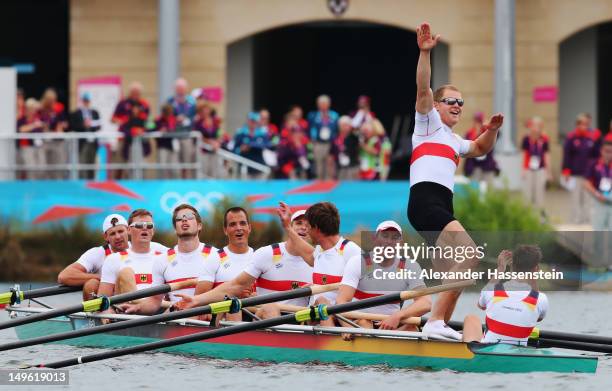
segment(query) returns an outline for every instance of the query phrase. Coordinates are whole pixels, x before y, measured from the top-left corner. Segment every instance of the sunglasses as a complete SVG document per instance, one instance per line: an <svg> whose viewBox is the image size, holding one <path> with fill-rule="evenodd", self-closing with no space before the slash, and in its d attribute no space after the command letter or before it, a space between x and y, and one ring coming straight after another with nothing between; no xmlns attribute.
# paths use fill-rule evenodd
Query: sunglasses
<svg viewBox="0 0 612 391"><path fill-rule="evenodd" d="M154 228L154 223L150 222L137 222L130 224L131 225L129 226L137 229L145 229L150 230Z"/></svg>
<svg viewBox="0 0 612 391"><path fill-rule="evenodd" d="M177 216L174 221L177 222L179 222L183 220L188 220L188 221L196 219L196 217L194 213L190 212L191 213L186 213L181 216Z"/></svg>
<svg viewBox="0 0 612 391"><path fill-rule="evenodd" d="M462 107L464 104L464 100L460 98L459 99L455 98L443 98L439 101L451 106L455 104L455 103L460 107Z"/></svg>

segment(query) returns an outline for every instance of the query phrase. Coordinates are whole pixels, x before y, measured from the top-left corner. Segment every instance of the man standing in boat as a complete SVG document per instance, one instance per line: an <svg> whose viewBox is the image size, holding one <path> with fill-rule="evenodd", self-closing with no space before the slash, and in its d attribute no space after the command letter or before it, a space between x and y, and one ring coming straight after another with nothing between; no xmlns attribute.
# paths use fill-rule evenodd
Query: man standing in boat
<svg viewBox="0 0 612 391"><path fill-rule="evenodd" d="M172 219L178 240L176 246L155 257L152 271L153 285L173 283L197 278L207 273L206 264L213 265L218 264L219 250L211 245L200 242L199 235L202 230L202 220L200 214L192 205L182 204L173 209ZM163 295L157 295L137 303L121 305L120 308L126 313L149 314L158 313L163 305ZM202 280L196 285L168 293L170 304L178 302L181 294L190 296L194 295L196 289L203 292L209 291L213 285L212 281Z"/></svg>
<svg viewBox="0 0 612 391"><path fill-rule="evenodd" d="M532 279L514 279L503 283L493 280L482 290L478 303L478 307L486 312L486 331L484 335L479 317L475 315L469 315L464 319L463 341L467 342L504 343L526 345L530 335L537 322L542 321L548 310L548 300L546 295L537 289L537 281ZM505 250L501 252L498 258L498 272L503 274L510 263L513 272L537 272L542 258L540 247L533 245L521 245L513 252Z"/></svg>
<svg viewBox="0 0 612 391"><path fill-rule="evenodd" d="M381 262L375 257L376 252L366 252L361 255L350 258L346 265L336 301L337 304L374 297L393 292L408 290L413 290L426 287L424 281L420 278L421 268L415 260L397 258L396 256L384 257ZM401 306L402 303L397 302L364 309L361 312L389 315L387 319L376 325L371 320L363 319L355 321L359 326L370 329L375 327L386 330L414 331L415 327L401 324L402 319L424 315L431 310L431 297L429 295L419 297L407 305ZM380 223L377 227L373 243L375 249L393 248L402 242L402 230L398 223L391 220L387 220ZM396 273L398 272L405 273L404 278L386 278L384 273ZM344 339L352 339L353 334L345 334Z"/></svg>
<svg viewBox="0 0 612 391"><path fill-rule="evenodd" d="M459 122L464 102L461 92L454 85L444 85L433 92L430 86L431 75L430 53L440 39L439 35L432 36L429 24L423 23L417 29L417 41L420 52L416 73L417 90L414 138L410 169L410 192L408 210L408 217L411 224L430 245L468 248L476 246L459 221L454 217L453 204L454 176L460 157L473 158L485 155L492 149L496 141L498 131L503 122L503 114L495 114L483 126L484 132L474 141L466 141L453 132L453 127ZM460 335L446 325L451 316L461 291L450 291L439 294L429 319L423 330L426 333L440 334L453 338L460 338ZM471 258L460 264L450 260L433 260L435 268L440 270L465 270L476 266L477 258Z"/></svg>
<svg viewBox="0 0 612 391"><path fill-rule="evenodd" d="M295 254L299 251L295 246L303 246L308 237L309 226L305 218L306 210L299 210L292 214L286 204L281 203L279 214L287 235L287 241L262 247L254 252L252 261L248 265L238 276L207 293L199 295L193 298L185 297L185 302L178 304L181 309L223 300L224 296L238 296L256 284L257 288L257 294L264 294L295 289L312 283L312 267L301 257ZM256 315L261 318L271 318L280 315L281 308L280 304L287 304L301 306L308 306L308 298L299 298L264 305L257 311ZM296 240L298 236L300 240Z"/></svg>
<svg viewBox="0 0 612 391"><path fill-rule="evenodd" d="M88 300L95 297L99 287L100 279L100 275L104 261L110 254L127 250L130 246L128 235L128 223L124 217L118 214L109 214L104 220L102 227L105 243L104 245L91 248L81 255L79 259L62 270L58 276L58 283L70 286L83 286L83 299ZM164 251L166 247L153 241L150 246L157 251Z"/></svg>

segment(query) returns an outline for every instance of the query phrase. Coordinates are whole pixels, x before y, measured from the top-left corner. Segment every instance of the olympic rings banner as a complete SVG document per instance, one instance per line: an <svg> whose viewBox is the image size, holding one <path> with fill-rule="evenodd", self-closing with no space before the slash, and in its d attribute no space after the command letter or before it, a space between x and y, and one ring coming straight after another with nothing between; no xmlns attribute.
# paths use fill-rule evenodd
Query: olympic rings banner
<svg viewBox="0 0 612 391"><path fill-rule="evenodd" d="M128 180L117 182L59 181L23 181L3 182L0 186L0 215L4 221L13 222L16 228L26 230L51 224L71 224L78 218L84 218L87 224L95 229L99 229L105 216L116 211L127 216L131 210L144 207L153 213L158 229L171 229L169 217L174 207L182 203L188 203L196 207L205 218L212 212L216 202L228 196L235 201L248 200L253 208L253 220L265 221L277 218L275 209L280 201L284 201L294 209L306 208L316 202L329 201L335 203L341 213L341 229L345 234L361 230L374 229L381 220L394 219L404 226L408 224L406 214L409 186L407 181L380 182L292 181L279 180L259 181L217 180L155 180L135 181Z"/></svg>

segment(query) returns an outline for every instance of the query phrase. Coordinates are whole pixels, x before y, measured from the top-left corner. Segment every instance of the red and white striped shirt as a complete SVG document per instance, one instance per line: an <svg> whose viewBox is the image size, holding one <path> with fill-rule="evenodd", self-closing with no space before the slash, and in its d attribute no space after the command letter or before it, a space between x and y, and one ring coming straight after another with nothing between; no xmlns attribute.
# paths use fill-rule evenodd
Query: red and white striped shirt
<svg viewBox="0 0 612 391"><path fill-rule="evenodd" d="M460 158L469 152L471 142L454 133L451 128L443 123L437 110L434 108L426 115L416 112L415 117L415 130L412 138L413 148L410 169L410 186L423 182L432 182L440 184L454 191L454 177Z"/></svg>

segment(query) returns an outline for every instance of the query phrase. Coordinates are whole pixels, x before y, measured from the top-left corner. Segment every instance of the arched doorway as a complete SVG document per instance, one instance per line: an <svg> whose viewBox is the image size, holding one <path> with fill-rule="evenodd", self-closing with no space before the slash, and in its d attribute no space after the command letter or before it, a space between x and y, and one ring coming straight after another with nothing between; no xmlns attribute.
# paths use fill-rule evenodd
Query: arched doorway
<svg viewBox="0 0 612 391"><path fill-rule="evenodd" d="M396 149L411 127L409 122L413 116L416 91L415 78L418 51L415 32L405 29L376 23L343 20L295 24L264 31L230 44L227 51L227 124L230 131L243 124L246 111L266 107L271 111L273 122L280 124L289 107L294 104L301 105L306 113L314 108L316 96L327 93L332 99L332 108L342 114L348 114L354 111L358 95L369 95L372 99L372 109L381 120L389 135L393 135ZM448 46L442 43L432 55L432 80L434 87L448 82Z"/></svg>
<svg viewBox="0 0 612 391"><path fill-rule="evenodd" d="M559 87L560 91L559 104L559 120L560 132L562 137L574 128L576 115L582 112L590 113L593 117L593 126L601 129L604 133L608 131L609 125L612 118L612 97L610 93L612 86L612 74L610 70L610 64L612 60L612 21L591 27L580 31L563 40L559 46Z"/></svg>

